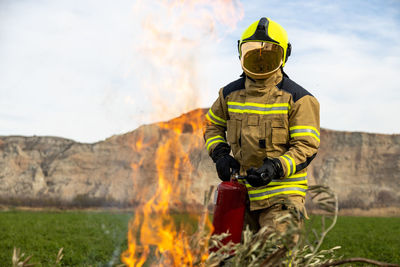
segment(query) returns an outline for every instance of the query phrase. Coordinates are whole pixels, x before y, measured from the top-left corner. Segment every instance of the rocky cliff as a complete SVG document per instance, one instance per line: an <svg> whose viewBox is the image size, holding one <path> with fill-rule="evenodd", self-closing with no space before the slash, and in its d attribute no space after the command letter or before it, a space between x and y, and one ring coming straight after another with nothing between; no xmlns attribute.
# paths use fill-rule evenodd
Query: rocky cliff
<svg viewBox="0 0 400 267"><path fill-rule="evenodd" d="M203 202L203 193L209 186L218 184L215 168L205 151L201 128L201 119L205 110L198 109L167 122L142 126L132 132L111 137L104 141L91 144L85 144L57 137L44 137L0 136L0 200L3 204L26 205L129 205L149 200L156 191L159 178L167 179L172 187L175 205L197 206ZM337 192L342 210L351 209L356 214L384 208L394 214L399 214L400 204L400 135L390 135L354 132L342 132L323 129L321 133L321 145L318 155L310 165L311 184L327 184Z"/></svg>

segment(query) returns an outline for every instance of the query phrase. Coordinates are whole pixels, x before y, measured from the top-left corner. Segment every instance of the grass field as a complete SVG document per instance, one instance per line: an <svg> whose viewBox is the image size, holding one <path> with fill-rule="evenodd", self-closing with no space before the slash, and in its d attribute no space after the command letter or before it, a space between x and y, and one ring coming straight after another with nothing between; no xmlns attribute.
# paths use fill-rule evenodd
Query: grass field
<svg viewBox="0 0 400 267"><path fill-rule="evenodd" d="M91 264L97 266L111 266L119 262L119 256L122 250L126 248L126 240L127 226L131 215L126 213L86 212L40 212L13 211L9 212L0 212L0 266L11 266L11 257L14 246L21 248L21 251L27 254L33 254L32 263L40 262L44 267L54 263L58 250L63 247L64 258L62 260L62 266L87 266Z"/></svg>
<svg viewBox="0 0 400 267"><path fill-rule="evenodd" d="M363 257L391 263L400 263L400 218L396 217L391 218L375 217L358 217L343 216L338 217L337 224L327 236L323 244L322 249L331 248L337 245L341 246L340 254L345 256L343 258L356 257ZM314 217L308 222L307 226L317 229L320 224L321 219Z"/></svg>
<svg viewBox="0 0 400 267"><path fill-rule="evenodd" d="M13 247L18 247L27 254L33 254L32 262L40 262L42 266L48 266L54 262L59 248L64 247L64 257L62 261L62 266L113 266L120 263L119 255L126 247L126 237L127 227L131 214L127 213L109 212L78 212L74 211L54 212L2 211L0 215L0 266L10 266ZM324 244L323 249L339 245L343 246L340 252L346 257L364 257L394 263L400 263L400 218L339 217L336 227L329 233ZM308 228L312 225L318 226L318 216L307 222ZM186 215L176 215L177 221L185 220Z"/></svg>

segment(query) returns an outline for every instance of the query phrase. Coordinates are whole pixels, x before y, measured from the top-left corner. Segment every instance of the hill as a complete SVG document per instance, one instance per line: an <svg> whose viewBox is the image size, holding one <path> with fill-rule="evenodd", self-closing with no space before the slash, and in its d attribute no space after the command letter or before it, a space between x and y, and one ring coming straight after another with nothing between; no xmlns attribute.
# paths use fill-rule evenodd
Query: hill
<svg viewBox="0 0 400 267"><path fill-rule="evenodd" d="M205 109L198 109L166 122L144 125L133 131L122 135L113 136L103 141L91 144L86 144L58 137L32 136L0 136L0 203L8 205L49 206L126 206L148 201L154 194L161 178L168 182L165 191L171 190L173 196L171 202L175 208L195 208L202 204L204 191L211 185L217 185L219 181L214 166L205 149L201 126ZM325 184L334 189L339 197L340 207L343 214L392 215L400 215L400 134L392 135L356 132L346 132L321 129L321 147L309 170L311 184Z"/></svg>

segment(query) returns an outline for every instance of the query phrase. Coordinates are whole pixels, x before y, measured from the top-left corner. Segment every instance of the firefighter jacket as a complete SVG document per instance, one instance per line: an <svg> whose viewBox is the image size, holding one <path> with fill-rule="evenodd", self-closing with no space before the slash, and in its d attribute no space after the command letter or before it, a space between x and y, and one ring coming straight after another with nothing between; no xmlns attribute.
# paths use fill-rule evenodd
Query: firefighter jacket
<svg viewBox="0 0 400 267"><path fill-rule="evenodd" d="M219 96L206 115L206 124L204 134L207 149L210 155L219 142L227 142L231 147L233 157L241 164L240 175L246 175L246 170L252 167L259 168L263 163L263 159L267 157L279 159L283 168L284 176L277 180L274 180L266 186L253 188L244 179L240 181L246 185L250 201L250 210L256 210L270 206L274 198L281 198L285 195L298 195L305 196L307 187L307 167L316 155L320 142L320 129L319 106L318 100L306 90L294 82L283 71L279 70L266 80L254 80L244 75L239 79L223 87L219 92Z"/></svg>

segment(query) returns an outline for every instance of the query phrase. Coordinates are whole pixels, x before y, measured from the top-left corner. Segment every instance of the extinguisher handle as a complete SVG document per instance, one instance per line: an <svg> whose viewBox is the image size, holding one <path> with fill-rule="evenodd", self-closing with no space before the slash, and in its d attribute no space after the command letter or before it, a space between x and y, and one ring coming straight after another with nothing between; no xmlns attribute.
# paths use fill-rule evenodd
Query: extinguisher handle
<svg viewBox="0 0 400 267"><path fill-rule="evenodd" d="M240 179L245 179L246 177L247 176L242 176L239 174L239 170L236 170L234 169L231 174L231 181L237 182L239 178Z"/></svg>
<svg viewBox="0 0 400 267"><path fill-rule="evenodd" d="M239 171L237 169L233 169L231 173L231 179L229 180L233 181L237 181L237 180L239 176Z"/></svg>

